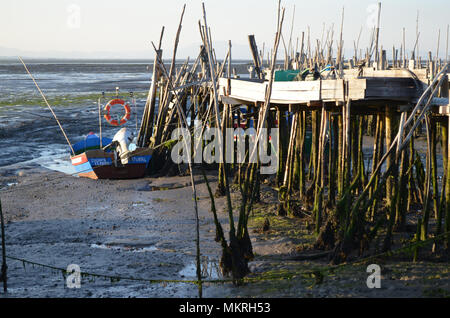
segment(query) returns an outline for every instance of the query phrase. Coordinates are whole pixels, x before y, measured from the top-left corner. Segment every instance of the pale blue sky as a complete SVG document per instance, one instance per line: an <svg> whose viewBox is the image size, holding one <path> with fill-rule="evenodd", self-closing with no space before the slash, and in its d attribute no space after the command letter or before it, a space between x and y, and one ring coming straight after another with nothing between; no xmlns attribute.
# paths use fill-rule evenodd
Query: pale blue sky
<svg viewBox="0 0 450 318"><path fill-rule="evenodd" d="M170 54L183 3L187 4L180 42L180 58L193 53L200 42L197 21L202 18L201 1L197 0L62 0L0 0L0 7L0 47L12 48L28 52L36 51L35 55L47 55L56 52L93 52L92 57L110 52L118 57L153 57L150 41L158 42L162 24L166 27L163 47L167 58ZM265 41L266 47L272 47L276 23L277 0L205 0L208 22L211 27L218 55L225 51L226 41L231 40L235 46L234 57L239 58L249 57L247 47L247 34L254 34L260 48ZM450 22L450 0L383 0L382 5L380 41L390 54L393 45L399 46L401 42L402 28L406 28L407 48L411 51L415 40L416 16L419 9L420 49L436 52L438 29L441 29L441 56L445 56L445 50L447 26ZM357 37L362 26L363 28L360 47L366 47L369 40L370 30L367 24L374 12L370 10L377 1L365 0L285 0L281 2L286 8L286 17L283 31L287 42L289 35L294 4L296 7L294 33L294 39L311 26L311 39L321 38L323 25L328 29L334 22L335 40L339 37L341 10L345 6L344 35L345 48L349 51L353 49L353 42ZM72 4L80 9L80 28L72 27L77 19Z"/></svg>

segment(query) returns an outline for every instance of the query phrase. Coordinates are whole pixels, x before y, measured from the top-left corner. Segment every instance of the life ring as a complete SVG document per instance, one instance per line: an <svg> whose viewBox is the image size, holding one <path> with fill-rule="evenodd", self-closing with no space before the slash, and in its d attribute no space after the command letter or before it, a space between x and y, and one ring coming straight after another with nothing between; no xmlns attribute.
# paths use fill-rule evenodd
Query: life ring
<svg viewBox="0 0 450 318"><path fill-rule="evenodd" d="M106 113L104 117L108 123L114 126L120 126L126 123L131 117L131 109L130 107L124 100L120 99L114 99L109 101L106 105L104 109ZM119 121L115 119L112 119L110 112L111 107L118 104L123 106L125 110L125 114Z"/></svg>

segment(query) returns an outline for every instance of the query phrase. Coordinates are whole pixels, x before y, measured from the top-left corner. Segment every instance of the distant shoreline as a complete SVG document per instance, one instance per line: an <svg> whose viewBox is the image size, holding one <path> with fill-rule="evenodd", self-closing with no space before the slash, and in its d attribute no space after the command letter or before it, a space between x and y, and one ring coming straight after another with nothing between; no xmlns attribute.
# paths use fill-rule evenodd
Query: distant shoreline
<svg viewBox="0 0 450 318"><path fill-rule="evenodd" d="M47 63L51 64L58 63L64 63L71 64L75 63L90 64L107 64L111 63L136 64L152 64L154 59L124 59L100 58L96 59L90 58L34 58L23 56L22 58L29 63ZM17 57L0 57L0 63L7 62L15 62L20 63ZM252 63L252 60L240 59L236 59L231 62L234 64L243 64ZM176 62L179 63L184 63L187 59L177 59ZM169 59L164 59L164 63L169 63L172 61Z"/></svg>

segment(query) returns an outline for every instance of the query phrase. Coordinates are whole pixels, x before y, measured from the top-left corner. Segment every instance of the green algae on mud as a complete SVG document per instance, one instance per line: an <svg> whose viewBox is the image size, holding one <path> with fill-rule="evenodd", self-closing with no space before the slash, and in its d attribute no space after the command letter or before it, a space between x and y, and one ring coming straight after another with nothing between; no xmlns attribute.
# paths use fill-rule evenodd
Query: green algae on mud
<svg viewBox="0 0 450 318"><path fill-rule="evenodd" d="M89 94L68 94L54 95L50 94L46 97L51 106L69 106L75 104L80 104L84 103L89 104L97 104L98 100L102 95L98 93L93 93ZM26 96L13 96L9 98L4 98L0 99L0 107L5 106L45 106L45 104L41 97L36 95ZM146 97L147 92L133 92L133 97L138 99ZM122 93L118 95L125 99L130 97L129 93ZM105 98L107 99L110 94Z"/></svg>
<svg viewBox="0 0 450 318"><path fill-rule="evenodd" d="M256 269L248 277L250 282L242 287L238 295L244 297L257 294L263 297L450 297L450 271L445 262L434 262L426 261L414 263L406 261L406 256L398 255L391 255L387 257L364 259L355 263L343 263L339 265L330 265L327 258L303 260L293 260L289 255L285 255L275 252L270 255L261 255L255 250ZM276 202L269 200L263 204L257 203L249 217L249 228L257 241L264 242L284 238L289 240L296 248L296 252L313 251L315 236L308 232L308 218L281 216L276 215ZM368 276L367 266L373 263L380 265L382 278L380 289L369 289L366 284ZM261 230L267 219L270 224L269 230ZM406 238L404 244L411 243Z"/></svg>
<svg viewBox="0 0 450 318"><path fill-rule="evenodd" d="M249 219L249 229L253 230L254 233L263 233L265 238L273 238L282 236L293 240L294 244L300 244L299 247L303 247L306 245L310 245L314 244L315 236L309 232L305 224L305 220L296 217L280 216L275 213L276 209L276 203L270 204L264 204L256 203ZM267 231L262 230L264 224L267 219L270 225Z"/></svg>

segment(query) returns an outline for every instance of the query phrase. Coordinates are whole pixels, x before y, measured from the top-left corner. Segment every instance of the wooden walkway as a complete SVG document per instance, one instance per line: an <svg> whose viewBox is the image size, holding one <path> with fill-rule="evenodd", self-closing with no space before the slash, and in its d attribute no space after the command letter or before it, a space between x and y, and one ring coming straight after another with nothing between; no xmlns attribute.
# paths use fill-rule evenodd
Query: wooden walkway
<svg viewBox="0 0 450 318"><path fill-rule="evenodd" d="M271 104L282 108L288 106L292 109L304 109L304 107L315 107L324 105L330 107L343 105L348 99L352 99L352 105L357 107L358 111L370 113L379 109L384 112L386 104L395 108L400 112L406 111L413 107L419 98L428 86L428 77L425 69L416 70L412 72L408 70L387 70L375 71L371 69L363 69L362 76L358 76L359 71L353 69L345 72L343 79L337 79L309 81L274 82L272 87ZM223 103L236 105L240 104L256 106L264 102L266 89L269 82L257 79L235 79L219 78L219 92ZM443 86L440 98L434 98L432 102L432 110L438 114L449 114L448 85L448 79Z"/></svg>

